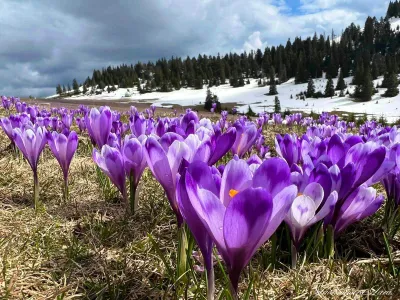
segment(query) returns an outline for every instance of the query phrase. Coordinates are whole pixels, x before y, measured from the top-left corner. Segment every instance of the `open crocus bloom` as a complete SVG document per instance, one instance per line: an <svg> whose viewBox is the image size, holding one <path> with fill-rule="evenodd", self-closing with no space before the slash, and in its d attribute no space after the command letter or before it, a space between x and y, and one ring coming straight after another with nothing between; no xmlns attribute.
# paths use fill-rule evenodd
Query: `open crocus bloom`
<svg viewBox="0 0 400 300"><path fill-rule="evenodd" d="M289 226L293 243L297 249L300 245L301 241L309 227L326 217L334 208L337 201L338 195L336 191L334 191L330 194L325 203L321 206L324 196L324 191L321 185L315 182L311 182L304 190L303 193L298 195L294 200L292 205L288 213L285 218L285 221Z"/></svg>
<svg viewBox="0 0 400 300"><path fill-rule="evenodd" d="M237 290L240 273L260 246L273 234L286 215L297 193L297 189L294 185L290 185L290 171L286 162L278 158L269 159L262 164L253 175L246 161L236 158L227 164L222 177L220 190L213 177L212 170L206 163L198 161L189 165L185 177L185 186L190 204L200 221L195 225L205 229L212 238L228 267L229 275L233 288Z"/></svg>

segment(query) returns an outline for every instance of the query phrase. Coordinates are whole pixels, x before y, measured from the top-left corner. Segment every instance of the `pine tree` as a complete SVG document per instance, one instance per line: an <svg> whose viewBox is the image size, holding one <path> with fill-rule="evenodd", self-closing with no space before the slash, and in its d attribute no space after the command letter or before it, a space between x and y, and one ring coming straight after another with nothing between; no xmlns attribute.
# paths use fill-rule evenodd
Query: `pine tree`
<svg viewBox="0 0 400 300"><path fill-rule="evenodd" d="M325 91L324 93L325 97L333 97L335 95L335 91L333 81L331 77L329 77L327 82L326 84Z"/></svg>
<svg viewBox="0 0 400 300"><path fill-rule="evenodd" d="M243 77L241 76L238 82L238 87L241 87L245 85L245 83Z"/></svg>
<svg viewBox="0 0 400 300"><path fill-rule="evenodd" d="M80 93L79 86L79 85L76 79L74 79L72 83L73 91L74 89L74 94L77 95Z"/></svg>
<svg viewBox="0 0 400 300"><path fill-rule="evenodd" d="M362 62L362 61L359 60L357 63L354 78L353 76L352 84L355 85L360 85L362 83L364 75L364 66Z"/></svg>
<svg viewBox="0 0 400 300"><path fill-rule="evenodd" d="M86 94L88 90L87 87L87 86L85 83L83 86L83 94Z"/></svg>
<svg viewBox="0 0 400 300"><path fill-rule="evenodd" d="M277 95L278 93L276 85L275 76L275 71L273 67L271 67L270 72L270 80L269 95Z"/></svg>
<svg viewBox="0 0 400 300"><path fill-rule="evenodd" d="M369 68L366 68L365 72L360 84L356 86L355 93L354 91L353 97L363 102L370 101L372 97L373 91L373 84L372 79Z"/></svg>
<svg viewBox="0 0 400 300"><path fill-rule="evenodd" d="M98 89L104 90L105 86L105 84L102 80L99 82Z"/></svg>
<svg viewBox="0 0 400 300"><path fill-rule="evenodd" d="M399 90L398 87L399 83L397 77L398 76L394 73L390 73L388 76L387 83L387 89L385 93L382 95L385 97L394 97L398 95L399 94Z"/></svg>
<svg viewBox="0 0 400 300"><path fill-rule="evenodd" d="M56 88L56 94L61 95L62 93L62 89L60 84L58 84Z"/></svg>
<svg viewBox="0 0 400 300"><path fill-rule="evenodd" d="M373 80L377 79L379 75L379 71L377 63L375 60L373 60L371 72L371 75Z"/></svg>
<svg viewBox="0 0 400 300"><path fill-rule="evenodd" d="M195 79L195 84L194 88L197 89L202 89L203 87L203 80L201 76L198 76L196 80Z"/></svg>
<svg viewBox="0 0 400 300"><path fill-rule="evenodd" d="M63 85L62 92L64 95L66 93L66 89L65 85Z"/></svg>
<svg viewBox="0 0 400 300"><path fill-rule="evenodd" d="M306 95L308 98L312 98L314 96L315 92L315 87L314 82L312 78L310 78L308 82L307 91L306 90Z"/></svg>
<svg viewBox="0 0 400 300"><path fill-rule="evenodd" d="M343 74L342 69L339 74L338 80L337 83L335 90L341 91L345 89L347 87L345 82L344 79L344 78Z"/></svg>
<svg viewBox="0 0 400 300"><path fill-rule="evenodd" d="M287 80L287 73L285 64L280 64L279 73L279 82L282 83L286 82Z"/></svg>
<svg viewBox="0 0 400 300"><path fill-rule="evenodd" d="M69 85L68 83L67 88L68 94L71 90L70 83Z"/></svg>
<svg viewBox="0 0 400 300"><path fill-rule="evenodd" d="M280 101L278 97L279 96L275 96L274 103L274 112L276 113L280 113L281 111Z"/></svg>

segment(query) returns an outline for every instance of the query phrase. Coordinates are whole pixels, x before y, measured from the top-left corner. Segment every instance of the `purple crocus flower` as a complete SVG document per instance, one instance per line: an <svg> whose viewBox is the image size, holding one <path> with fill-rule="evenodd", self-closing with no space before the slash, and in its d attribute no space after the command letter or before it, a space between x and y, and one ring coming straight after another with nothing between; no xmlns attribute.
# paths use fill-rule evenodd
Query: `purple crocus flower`
<svg viewBox="0 0 400 300"><path fill-rule="evenodd" d="M111 181L118 189L121 193L123 197L127 209L129 208L128 203L125 179L124 159L119 149L111 147L107 145L103 145L100 153L97 149L93 149L93 154L92 156L94 161L101 170L109 177Z"/></svg>
<svg viewBox="0 0 400 300"><path fill-rule="evenodd" d="M85 119L83 118L77 117L75 120L78 127L81 133L85 131L86 129Z"/></svg>
<svg viewBox="0 0 400 300"><path fill-rule="evenodd" d="M287 162L289 166L292 166L292 164L296 164L299 162L300 156L300 143L296 135L285 134L283 138L280 134L277 134L275 138L275 143L276 151L280 157L284 158Z"/></svg>
<svg viewBox="0 0 400 300"><path fill-rule="evenodd" d="M2 104L4 108L4 109L9 110L11 106L11 100L4 96L0 97L2 98Z"/></svg>
<svg viewBox="0 0 400 300"><path fill-rule="evenodd" d="M64 127L69 129L71 127L73 120L74 117L73 114L65 113L62 116L62 122Z"/></svg>
<svg viewBox="0 0 400 300"><path fill-rule="evenodd" d="M236 129L233 127L229 128L224 134L218 136L214 135L211 136L211 155L209 160L208 163L210 166L213 165L225 155L232 147L236 140L236 134L237 136Z"/></svg>
<svg viewBox="0 0 400 300"><path fill-rule="evenodd" d="M27 104L24 102L16 102L15 105L16 110L19 114L20 113L26 112L27 108Z"/></svg>
<svg viewBox="0 0 400 300"><path fill-rule="evenodd" d="M136 197L136 192L139 181L147 164L145 154L145 150L143 145L143 141L147 138L143 135L137 138L133 136L126 136L121 151L123 156L124 162L124 166L126 174L129 178L130 184L130 204L131 212L134 213L138 205L138 200Z"/></svg>
<svg viewBox="0 0 400 300"><path fill-rule="evenodd" d="M45 146L47 141L46 136L46 129L38 126L33 126L25 125L22 129L18 128L13 129L13 138L16 145L22 153L27 160L30 165L33 172L34 182L34 197L35 211L38 207L39 201L39 185L37 169L39 157Z"/></svg>
<svg viewBox="0 0 400 300"><path fill-rule="evenodd" d="M184 131L186 135L189 135L190 133L194 133L194 125L198 123L199 121L199 119L197 113L189 109L186 112L186 113L182 118L180 126L183 131Z"/></svg>
<svg viewBox="0 0 400 300"><path fill-rule="evenodd" d="M85 123L89 134L93 142L100 148L107 143L109 134L110 134L112 124L112 120L111 111L109 107L105 106L106 107L100 107L100 111L96 108L92 108L89 114L85 115Z"/></svg>
<svg viewBox="0 0 400 300"><path fill-rule="evenodd" d="M68 174L70 165L73 157L76 151L78 144L78 137L75 131L71 131L67 136L61 133L58 133L54 131L52 133L48 132L46 133L48 143L51 150L53 154L59 163L61 167L63 173L64 181L64 197L65 203L68 199Z"/></svg>
<svg viewBox="0 0 400 300"><path fill-rule="evenodd" d="M203 257L204 261L205 268L207 272L207 299L214 299L215 288L214 275L213 262L212 255L213 241L211 237L208 233L204 228L202 221L198 215L191 202L186 189L186 171L184 171L182 176L178 175L177 193L177 197L179 208L181 213L192 233L199 247ZM206 168L206 172L210 169ZM202 166L204 167L204 163Z"/></svg>
<svg viewBox="0 0 400 300"><path fill-rule="evenodd" d="M299 250L300 244L306 232L310 227L324 218L333 211L337 201L338 195L336 191L332 192L323 204L324 190L320 184L313 182L312 181L304 190L302 194L295 198L289 211L285 218L285 221L289 227L293 244L292 251L292 267L296 267L297 255L297 251Z"/></svg>
<svg viewBox="0 0 400 300"><path fill-rule="evenodd" d="M277 113L274 113L272 118L275 125L280 124L282 124L282 119L281 114Z"/></svg>
<svg viewBox="0 0 400 300"><path fill-rule="evenodd" d="M364 144L359 143L350 148L344 159L344 166L336 176L341 178L335 185L338 192L338 200L333 213L328 215L324 220L325 224L331 224L337 233L344 229L348 224L359 220L370 215L378 209L381 204L377 205L381 199L375 195L370 199L359 199L358 197L370 196L373 191L365 192L365 182L374 182L374 176L378 180L382 178L381 172L387 168L381 168L384 162L386 153L385 147L376 145L374 142L368 142ZM363 207L357 207L357 211L365 211L357 215L357 218L353 218L351 214L343 216L343 212L349 207L354 207L353 202ZM376 210L371 212L372 208ZM375 205L371 205L372 201ZM346 216L349 216L347 221Z"/></svg>
<svg viewBox="0 0 400 300"><path fill-rule="evenodd" d="M13 137L13 128L12 123L9 118L3 117L4 118L0 118L0 125L5 133L12 143L14 142Z"/></svg>
<svg viewBox="0 0 400 300"><path fill-rule="evenodd" d="M131 131L134 135L138 137L141 135L147 134L146 133L146 129L147 125L146 119L142 114L136 113L136 114L130 117L130 125Z"/></svg>
<svg viewBox="0 0 400 300"><path fill-rule="evenodd" d="M237 121L234 125L236 129L237 133L236 134L236 138L235 142L232 147L232 153L237 155L241 158L249 151L254 144L259 134L259 132L257 129L256 125L253 123L249 123L245 125L244 125Z"/></svg>
<svg viewBox="0 0 400 300"><path fill-rule="evenodd" d="M168 200L177 218L178 227L180 227L183 221L176 199L176 182L179 169L183 160L189 161L191 154L189 146L184 142L178 140L174 140L168 149L164 149L161 143L153 136L149 136L145 142L145 154L148 165L154 176L164 189Z"/></svg>
<svg viewBox="0 0 400 300"><path fill-rule="evenodd" d="M290 184L290 169L282 159L271 159L264 162L257 170L253 177L247 163L242 160L234 159L226 166L221 181L220 192L214 180L210 180L213 176L211 169L208 165L200 161L190 164L185 175L185 185L188 197L186 204L196 213L199 221L189 226L195 226L194 230L206 230L216 245L228 268L229 276L234 294L236 295L240 273L260 246L273 234L284 218L297 193L297 188Z"/></svg>
<svg viewBox="0 0 400 300"><path fill-rule="evenodd" d="M337 219L334 226L335 234L337 234L344 230L346 227L353 223L361 220L375 213L383 203L384 199L382 195L376 196L376 190L371 187L369 188L364 185L358 188L349 195L344 202L340 207Z"/></svg>
<svg viewBox="0 0 400 300"><path fill-rule="evenodd" d="M152 116L154 116L155 112L157 107L153 104L153 105L150 106L150 109L152 113Z"/></svg>

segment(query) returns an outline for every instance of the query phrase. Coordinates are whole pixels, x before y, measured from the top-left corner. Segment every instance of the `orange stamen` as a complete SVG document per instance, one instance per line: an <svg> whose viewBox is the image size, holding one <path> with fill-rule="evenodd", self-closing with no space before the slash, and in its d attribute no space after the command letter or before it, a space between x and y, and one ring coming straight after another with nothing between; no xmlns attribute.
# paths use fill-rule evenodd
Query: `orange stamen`
<svg viewBox="0 0 400 300"><path fill-rule="evenodd" d="M239 193L239 191L232 189L229 191L229 196L233 198L235 196Z"/></svg>

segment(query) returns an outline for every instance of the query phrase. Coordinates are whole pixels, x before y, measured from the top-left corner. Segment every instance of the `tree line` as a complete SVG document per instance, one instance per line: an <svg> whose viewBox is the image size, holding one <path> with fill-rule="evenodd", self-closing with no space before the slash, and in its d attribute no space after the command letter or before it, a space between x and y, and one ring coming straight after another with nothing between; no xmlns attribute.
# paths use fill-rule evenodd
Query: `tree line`
<svg viewBox="0 0 400 300"><path fill-rule="evenodd" d="M272 85L270 92L271 96L277 94L276 85L284 82L293 77L296 84L309 82L312 78L321 78L324 72L327 78L346 77L354 75L353 84L357 85L354 97L364 101L369 100L375 89L371 81L379 76L385 75L383 87L391 87L390 95L395 93L397 88L397 70L400 59L399 55L400 33L392 30L388 17L379 19L368 17L363 30L353 23L344 30L338 38L333 32L329 35L314 35L305 39L297 37L292 41L288 40L285 45L266 47L263 51L259 49L253 51L213 56L201 55L186 58L174 57L169 59L163 58L154 62L150 61L146 63L140 62L128 65L110 66L101 70L96 70L79 85L75 78L72 83L72 87L59 84L56 89L57 94L61 95L86 93L106 90L110 92L118 88L136 88L141 94L156 91L167 92L185 87L199 89L228 83L233 87L239 87L249 83L249 78L259 78L259 85ZM390 2L388 11L399 2ZM329 87L329 94L333 90Z"/></svg>

